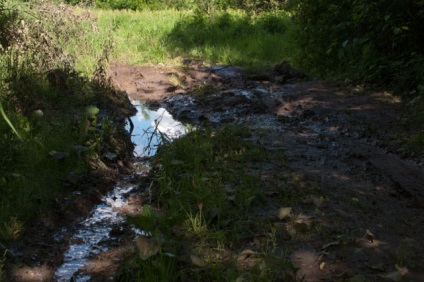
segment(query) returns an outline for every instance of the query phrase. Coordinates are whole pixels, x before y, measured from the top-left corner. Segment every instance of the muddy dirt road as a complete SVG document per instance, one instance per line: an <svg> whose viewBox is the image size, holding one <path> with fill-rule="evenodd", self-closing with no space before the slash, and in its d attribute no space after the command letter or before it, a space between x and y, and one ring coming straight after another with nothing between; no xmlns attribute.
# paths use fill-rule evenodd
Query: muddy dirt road
<svg viewBox="0 0 424 282"><path fill-rule="evenodd" d="M318 81L301 82L295 72L277 67L264 75L246 76L240 68L229 66L205 67L198 61L188 60L184 66L179 68L163 66L145 67L111 63L109 74L112 82L119 89L127 92L131 99L143 101L149 108L156 109L160 106L166 107L175 119L192 124L208 123L216 126L235 122L249 127L252 135L250 140L264 146L267 150L284 153L287 164L265 163L258 164L250 171L274 182L274 175L289 173L301 179L303 184L313 187L320 193L305 198L295 209L296 213L291 220L293 226L303 226L310 231L308 236L280 235L279 246L298 269L296 276L304 281L356 281L368 281L365 277L378 281L424 281L424 181L423 156L408 157L402 156L398 135L401 131L401 102L395 97L387 93L367 92L360 89L340 90L332 82ZM56 246L51 236L60 224L52 224L41 239L26 239L40 242L30 248L16 247L15 253L21 253L27 266L9 277L15 281L39 281L34 279L54 280L55 261L68 249L66 245ZM98 267L93 266L90 273L92 281L114 280L118 264L107 265L106 261L118 262L132 250L131 236L119 229L121 241L113 249L97 255ZM265 219L273 217L282 205L272 200L273 191L269 191L269 210L257 210ZM91 196L98 198L94 191Z"/></svg>
<svg viewBox="0 0 424 282"><path fill-rule="evenodd" d="M402 114L399 99L387 93L367 92L361 89L339 90L333 83L322 81L298 82L291 72L278 67L264 75L246 77L241 69L229 66L206 68L195 62L190 62L182 69L132 67L116 64L111 64L111 76L116 85L129 93L130 97L143 100L154 106L158 104L166 105L175 118L194 124L205 122L216 124L235 122L249 126L253 135L252 140L264 145L269 150L282 151L286 156L288 168L292 173L309 180L310 185L316 185L322 196L308 198L298 207L299 221L309 225L312 221L318 234L304 241L291 240L283 246L291 255L292 261L299 269L297 276L308 281L330 281L352 277L362 279L361 275L368 275L376 280L411 281L424 281L424 173L422 156L414 159L400 156L399 134ZM271 164L263 164L260 174L264 177L279 173L284 168Z"/></svg>

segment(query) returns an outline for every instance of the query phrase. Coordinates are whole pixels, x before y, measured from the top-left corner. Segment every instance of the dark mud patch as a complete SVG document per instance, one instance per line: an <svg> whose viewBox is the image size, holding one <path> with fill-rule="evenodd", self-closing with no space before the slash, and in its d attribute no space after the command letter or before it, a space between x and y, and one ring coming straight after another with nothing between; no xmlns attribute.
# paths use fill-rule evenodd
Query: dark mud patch
<svg viewBox="0 0 424 282"><path fill-rule="evenodd" d="M281 220L277 217L280 208L289 206L275 190L266 191L266 206L250 211L251 216L271 223L276 229L277 252L290 259L297 269L297 279L305 281L366 281L384 281L401 273L400 281L424 281L424 221L423 202L424 172L421 158L406 158L399 154L398 134L402 131L402 103L395 97L386 93L373 92L367 93L361 90L341 90L329 81L295 81L300 77L294 72L279 73L275 70L261 76L245 76L239 68L223 66L210 68L191 61L181 68L129 66L112 62L109 73L114 84L135 100L141 100L151 107L165 106L174 118L194 124L209 123L217 126L230 122L249 127L251 134L250 141L260 144L272 152L285 154L286 163L252 163L245 169L269 182L269 187L287 186L306 191L302 198L293 208L291 215ZM39 234L29 238L13 249L18 260L28 265L11 277L11 281L36 281L36 276L46 280L51 279L52 270L61 260L66 244L57 244L49 237L61 225L57 222L79 218L80 212L67 217L68 210L79 206L85 213L110 186L101 184L93 179L93 186L67 204L68 209L47 217L30 231ZM122 242L106 252L96 255L85 268L95 282L116 279L119 263L132 249L131 239L122 235ZM261 242L261 237L252 235L252 240L243 240L241 249L251 248ZM62 199L59 206L65 206Z"/></svg>
<svg viewBox="0 0 424 282"><path fill-rule="evenodd" d="M159 91L153 105L162 104L177 118L195 124L206 122L217 125L230 122L248 126L252 134L251 140L266 147L269 151L286 154L286 165L271 163L252 164L251 171L277 185L286 185L278 177L284 171L295 179L297 189L312 188L315 192L307 196L294 208L295 212L288 221L277 221L275 214L287 203L279 202L273 191L267 191L269 210L259 209L251 216L258 216L275 223L279 233L278 245L282 253L288 254L297 269L297 278L306 281L345 281L350 278L377 281L390 279L395 276L404 281L423 281L424 224L423 201L424 174L422 157L408 158L399 153L398 135L404 133L401 120L404 114L401 101L391 94L380 92L367 92L361 89L340 90L334 83L323 81L295 81L299 76L287 78L275 70L261 76L246 76L230 68L231 72L218 72L221 67L207 68L197 65L188 65L178 71L187 83L175 92ZM153 100L147 96L137 96L148 103Z"/></svg>

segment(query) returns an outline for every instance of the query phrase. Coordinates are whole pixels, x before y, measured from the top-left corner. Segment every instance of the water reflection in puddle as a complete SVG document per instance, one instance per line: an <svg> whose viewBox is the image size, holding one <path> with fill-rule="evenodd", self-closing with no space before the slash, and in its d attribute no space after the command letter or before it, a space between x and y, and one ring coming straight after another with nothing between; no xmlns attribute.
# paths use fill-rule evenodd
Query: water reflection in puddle
<svg viewBox="0 0 424 282"><path fill-rule="evenodd" d="M159 108L158 110L150 110L138 101L131 101L136 107L138 111L136 115L131 118L134 128L132 132L132 139L135 144L135 148L134 153L138 156L153 156L156 152L157 146L162 142L162 138L166 138L168 141L179 137L183 135L187 132L187 127L179 122L174 120L170 113L163 108ZM126 129L130 130L129 124Z"/></svg>
<svg viewBox="0 0 424 282"><path fill-rule="evenodd" d="M111 242L119 240L111 235L112 228L125 223L125 216L119 213L117 209L127 205L127 198L133 191L136 186L129 186L124 182L118 187L116 187L102 199L102 204L97 205L92 211L89 217L77 226L78 231L72 236L70 247L64 255L64 262L57 270L55 274L57 281L90 281L90 276L83 274L78 274L88 262L88 258L91 256L107 250L111 247ZM132 101L138 111L137 115L131 118L133 124L132 135L132 140L135 145L135 152L136 156L152 156L156 153L157 146L161 143L163 137L169 141L181 136L187 132L187 128L179 122L174 120L170 114L165 109L161 108L157 110L150 110L137 101ZM148 164L142 163L143 167L148 170ZM56 234L56 237L63 237L64 234ZM133 229L135 234L141 231ZM129 124L126 129L130 130L131 126ZM135 163L136 166L141 163Z"/></svg>

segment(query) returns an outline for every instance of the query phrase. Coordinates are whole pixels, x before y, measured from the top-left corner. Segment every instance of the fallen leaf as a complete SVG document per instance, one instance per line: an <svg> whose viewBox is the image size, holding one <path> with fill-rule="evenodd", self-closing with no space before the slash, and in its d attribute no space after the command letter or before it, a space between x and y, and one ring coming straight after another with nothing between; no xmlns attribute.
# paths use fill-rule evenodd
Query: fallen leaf
<svg viewBox="0 0 424 282"><path fill-rule="evenodd" d="M402 281L403 277L398 271L393 271L395 272L392 272L384 274L380 274L379 276L384 279L389 281L393 281L397 282L398 281Z"/></svg>
<svg viewBox="0 0 424 282"><path fill-rule="evenodd" d="M159 248L160 248L158 241L154 238L150 238L145 236L141 236L136 239L136 243L139 253L140 259L145 260L155 255L159 252Z"/></svg>
<svg viewBox="0 0 424 282"><path fill-rule="evenodd" d="M319 267L321 271L322 270L325 268L326 264L325 262L322 262Z"/></svg>
<svg viewBox="0 0 424 282"><path fill-rule="evenodd" d="M407 267L402 267L396 264L395 266L399 273L403 276L406 276L404 275L408 274L409 271L408 271Z"/></svg>
<svg viewBox="0 0 424 282"><path fill-rule="evenodd" d="M331 246L336 246L340 244L340 241L332 241L334 242L330 242L326 244L322 247L322 250L324 250Z"/></svg>
<svg viewBox="0 0 424 282"><path fill-rule="evenodd" d="M368 240L369 240L372 244L375 239L375 237L373 233L371 233L371 231L367 229L366 232L365 236L367 239Z"/></svg>
<svg viewBox="0 0 424 282"><path fill-rule="evenodd" d="M292 208L290 207L286 207L284 208L280 208L278 214L278 218L281 220L289 216L290 216Z"/></svg>
<svg viewBox="0 0 424 282"><path fill-rule="evenodd" d="M49 156L56 159L61 160L67 157L68 155L69 157L69 153L64 152L50 151L49 154Z"/></svg>
<svg viewBox="0 0 424 282"><path fill-rule="evenodd" d="M372 265L368 265L368 267L374 270L384 271L385 269L384 264L380 262L381 263L377 263Z"/></svg>
<svg viewBox="0 0 424 282"><path fill-rule="evenodd" d="M193 264L197 266L202 267L206 265L207 264L202 258L192 255L190 257Z"/></svg>
<svg viewBox="0 0 424 282"><path fill-rule="evenodd" d="M247 249L243 251L239 254L242 255L252 255L257 253L249 249Z"/></svg>

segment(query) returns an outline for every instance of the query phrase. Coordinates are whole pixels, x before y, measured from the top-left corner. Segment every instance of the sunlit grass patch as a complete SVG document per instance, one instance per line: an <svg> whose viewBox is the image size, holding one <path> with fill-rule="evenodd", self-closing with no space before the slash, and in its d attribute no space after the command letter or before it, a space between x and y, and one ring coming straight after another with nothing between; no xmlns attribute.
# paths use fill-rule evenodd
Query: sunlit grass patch
<svg viewBox="0 0 424 282"><path fill-rule="evenodd" d="M186 15L179 20L172 31L167 38L167 42L173 55L193 57L203 59L212 64L231 64L240 65L251 71L255 71L263 69L268 66L290 58L293 48L288 32L293 28L289 15L283 12L273 13L264 13L257 16L252 16L240 11L229 11L225 12L218 12L212 15L198 14Z"/></svg>
<svg viewBox="0 0 424 282"><path fill-rule="evenodd" d="M75 56L77 69L87 74L92 73L97 59L101 55L103 41L111 39L113 42L113 52L109 59L123 62L131 64L152 64L173 62L167 49L166 43L162 38L171 31L175 23L180 17L183 12L178 12L173 10L153 11L130 11L104 10L96 9L91 11L83 10L76 10L76 14L86 14L90 15L83 24L84 34L83 38L76 38L65 46L65 51Z"/></svg>
<svg viewBox="0 0 424 282"><path fill-rule="evenodd" d="M137 65L162 63L179 66L181 57L197 58L211 64L228 64L244 66L248 71L258 71L263 70L270 65L278 63L291 57L293 50L293 42L289 34L293 27L289 15L283 12L271 12L253 16L241 11L217 12L213 15L195 14L185 11L168 10L158 11L136 11L96 10L78 10L74 12L84 19L80 25L83 29L83 36L72 39L64 46L65 51L75 56L77 69L87 74L91 72L101 51L102 45L105 40L110 39L114 42L114 51L110 59Z"/></svg>

